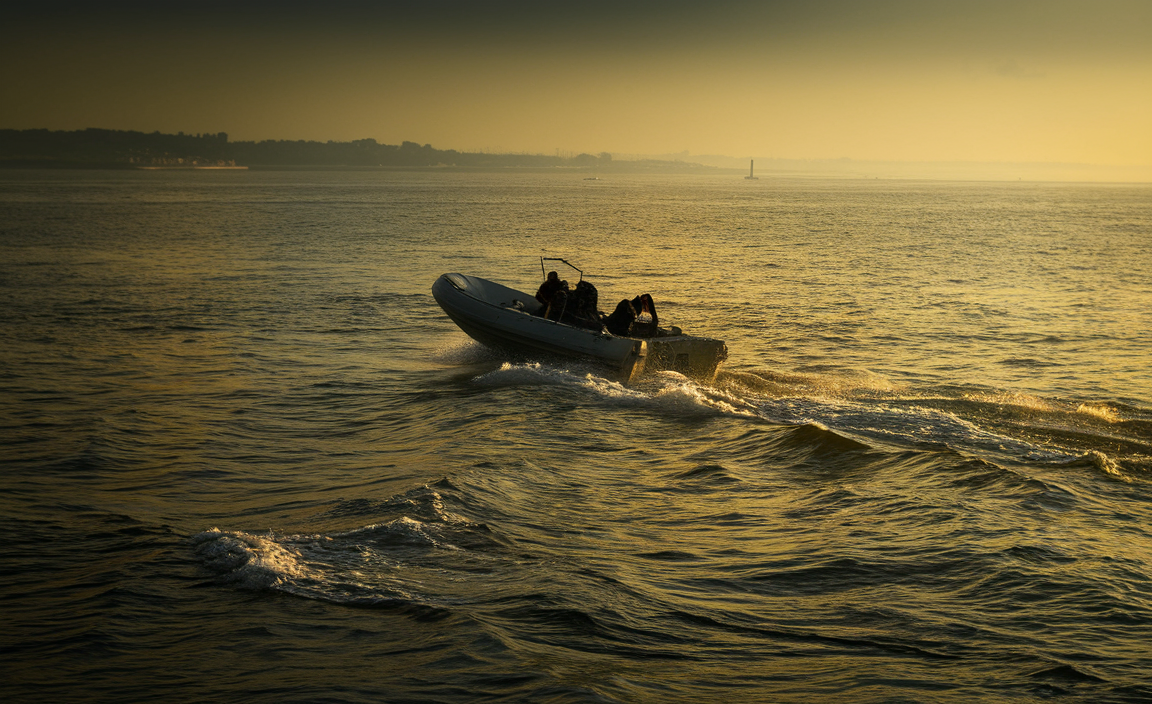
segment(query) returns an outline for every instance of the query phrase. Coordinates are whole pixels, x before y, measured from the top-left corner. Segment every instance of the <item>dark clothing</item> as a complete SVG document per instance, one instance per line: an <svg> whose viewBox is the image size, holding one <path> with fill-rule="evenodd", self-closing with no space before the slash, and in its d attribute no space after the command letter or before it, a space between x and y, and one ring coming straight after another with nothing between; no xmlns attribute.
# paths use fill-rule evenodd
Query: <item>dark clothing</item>
<svg viewBox="0 0 1152 704"><path fill-rule="evenodd" d="M635 312L630 302L626 299L620 301L613 313L604 319L605 326L611 335L622 336L628 336L631 331L632 324L636 317Z"/></svg>
<svg viewBox="0 0 1152 704"><path fill-rule="evenodd" d="M619 336L648 337L657 336L658 319L653 300L649 294L643 294L631 300L621 300L612 314L603 319L605 326L611 334ZM637 322L637 318L641 313L646 313L651 316L651 321Z"/></svg>
<svg viewBox="0 0 1152 704"><path fill-rule="evenodd" d="M598 307L598 293L594 285L586 281L580 281L574 290L568 293L567 306L563 315L562 322L578 327L599 331L603 330Z"/></svg>
<svg viewBox="0 0 1152 704"><path fill-rule="evenodd" d="M539 288L535 296L542 306L539 314L550 319L557 320L561 317L566 307L568 285L566 281L559 279L557 272L553 271L548 273L546 280Z"/></svg>
<svg viewBox="0 0 1152 704"><path fill-rule="evenodd" d="M642 313L647 313L652 317L651 326L654 331L658 326L658 317L653 300L650 294L645 293L638 296L632 300L632 304L638 315Z"/></svg>
<svg viewBox="0 0 1152 704"><path fill-rule="evenodd" d="M570 290L566 281L561 280L555 270L547 273L545 281L539 288L535 296L542 306L538 314L549 319L601 332L606 329L611 335L624 336L653 337L657 335L658 319L652 297L646 293L629 300L620 301L612 315L604 316L598 311L598 293L596 287L587 281L579 281L574 290ZM637 317L645 313L652 318L637 323Z"/></svg>
<svg viewBox="0 0 1152 704"><path fill-rule="evenodd" d="M555 291L551 299L545 307L541 314L548 319L559 321L566 311L568 307L568 297L569 293L566 288Z"/></svg>
<svg viewBox="0 0 1152 704"><path fill-rule="evenodd" d="M557 278L550 276L546 281L541 284L535 296L542 305L547 306L552 302L557 292L562 291L567 289L567 283Z"/></svg>
<svg viewBox="0 0 1152 704"><path fill-rule="evenodd" d="M594 285L586 281L580 281L573 292L569 296L568 312L582 323L586 322L595 324L595 327L599 328L598 293Z"/></svg>

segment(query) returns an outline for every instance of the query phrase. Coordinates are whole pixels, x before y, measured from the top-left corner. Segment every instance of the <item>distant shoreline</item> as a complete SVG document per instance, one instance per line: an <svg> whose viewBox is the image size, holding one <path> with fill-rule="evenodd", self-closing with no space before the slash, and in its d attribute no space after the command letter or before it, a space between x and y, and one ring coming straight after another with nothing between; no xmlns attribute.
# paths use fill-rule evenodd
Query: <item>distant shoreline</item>
<svg viewBox="0 0 1152 704"><path fill-rule="evenodd" d="M650 166L628 167L629 162L618 161L609 169L585 167L550 166L367 166L345 165L272 165L230 166L146 166L115 162L67 162L49 161L37 162L0 160L0 171L50 171L229 172L344 172L481 173L569 174L575 177L593 175L601 182L608 180L614 175L713 175L719 177L741 178L747 174L746 170L717 167L700 168L693 164L686 168L664 168ZM1152 179L1048 178L1038 174L1016 177L988 174L954 173L892 173L880 174L812 169L800 170L762 171L759 179L748 182L750 188L782 182L800 180L918 182L1071 184L1152 186Z"/></svg>
<svg viewBox="0 0 1152 704"><path fill-rule="evenodd" d="M703 173L724 175L738 173L738 170L703 166L685 163L615 162L611 167L486 165L482 166L442 165L418 166L380 165L341 165L307 164L286 165L276 164L254 164L240 166L145 165L117 162L68 162L48 160L39 161L23 160L0 160L0 169L15 170L23 169L66 170L168 171L216 170L235 171L369 171L458 173L503 172L594 174L598 175L647 173L658 174Z"/></svg>
<svg viewBox="0 0 1152 704"><path fill-rule="evenodd" d="M141 170L248 170L249 166L239 166L231 165L227 166L209 165L193 165L189 166L136 166L135 168Z"/></svg>
<svg viewBox="0 0 1152 704"><path fill-rule="evenodd" d="M70 131L0 129L0 168L83 168L94 169L184 168L208 166L246 166L250 169L303 169L394 168L485 170L528 169L570 169L581 173L618 172L718 172L717 167L676 160L643 159L614 162L611 153L566 155L524 154L496 154L437 149L429 145L406 141L398 145L378 143L373 138L348 142L291 140L229 141L227 133L189 134L170 134L90 128Z"/></svg>
<svg viewBox="0 0 1152 704"><path fill-rule="evenodd" d="M687 152L654 155L598 153L556 155L465 152L406 141L394 146L366 139L347 142L291 140L230 141L226 133L168 134L92 128L70 131L0 129L0 170L33 169L184 171L375 171L442 173L568 173L600 178L617 174L704 174L742 177L748 173L748 160L716 155L693 155ZM976 182L1152 183L1152 165L1100 165L1073 163L953 162L904 162L851 159L797 159L756 156L755 161L758 180L746 180L750 188L780 179L905 180Z"/></svg>

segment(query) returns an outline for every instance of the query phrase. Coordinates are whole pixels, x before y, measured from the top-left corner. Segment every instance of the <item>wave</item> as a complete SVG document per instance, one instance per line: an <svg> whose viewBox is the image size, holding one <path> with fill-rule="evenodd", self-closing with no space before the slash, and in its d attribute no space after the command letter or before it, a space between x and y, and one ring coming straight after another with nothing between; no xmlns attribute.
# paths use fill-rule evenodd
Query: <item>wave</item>
<svg viewBox="0 0 1152 704"><path fill-rule="evenodd" d="M991 458L1074 466L1078 459L1088 457L1091 465L1109 477L1127 481L1146 472L1152 453L1152 412L1116 401L1049 399L1021 391L951 386L915 388L863 370L808 370L795 373L760 370L723 372L716 383L729 391L741 408L753 408L758 416L773 422L820 425L847 436L903 446L947 447Z"/></svg>
<svg viewBox="0 0 1152 704"><path fill-rule="evenodd" d="M866 370L848 370L812 366L796 372L784 372L772 370L738 371L722 370L717 376L717 384L759 394L782 395L802 395L814 397L849 397L863 394L896 393L907 387L882 375Z"/></svg>
<svg viewBox="0 0 1152 704"><path fill-rule="evenodd" d="M1001 360L997 363L1003 366L1014 367L1027 369L1032 368L1041 368L1063 366L1055 362L1050 362L1033 358L1016 358L1014 357Z"/></svg>
<svg viewBox="0 0 1152 704"><path fill-rule="evenodd" d="M1133 482L1133 477L1123 471L1123 467L1120 462L1099 451L1093 450L1080 456L1068 460L1062 463L1069 467L1082 466L1089 466L1106 476L1128 483Z"/></svg>
<svg viewBox="0 0 1152 704"><path fill-rule="evenodd" d="M742 480L721 464L703 464L688 469L675 472L671 478L680 482L688 481L705 484L727 484L738 483Z"/></svg>
<svg viewBox="0 0 1152 704"><path fill-rule="evenodd" d="M796 444L817 453L820 446L829 442L900 448L949 448L998 462L1022 462L1074 468L1088 465L1107 478L1129 481L1146 476L1152 456L1152 412L1114 401L1047 398L1021 391L955 386L915 387L869 371L813 366L794 372L759 369L722 371L711 385L670 371L646 375L627 385L598 375L596 369L572 365L503 362L499 367L473 377L473 384L492 387L554 386L608 407L640 408L675 417L733 417L806 428L802 433L831 433L835 440L824 437L796 438Z"/></svg>
<svg viewBox="0 0 1152 704"><path fill-rule="evenodd" d="M382 502L360 499L340 502L317 518L322 519L365 517L384 519L351 530L327 533L286 534L271 532L260 534L239 530L224 530L214 527L192 536L192 544L203 565L221 581L246 589L280 591L312 599L359 606L393 606L445 609L449 603L440 595L425 593L421 587L423 571L450 569L462 574L486 574L493 570L476 556L502 551L502 541L493 536L487 525L476 523L446 509L441 490L453 488L446 479L435 486L424 485Z"/></svg>
<svg viewBox="0 0 1152 704"><path fill-rule="evenodd" d="M709 415L720 414L754 416L754 407L736 395L726 390L699 383L684 375L673 371L662 371L643 376L636 384L628 385L598 375L595 368L574 364L563 367L536 362L524 363L505 362L497 369L477 376L472 380L478 384L495 387L510 386L557 386L582 392L610 406L647 407L680 415Z"/></svg>

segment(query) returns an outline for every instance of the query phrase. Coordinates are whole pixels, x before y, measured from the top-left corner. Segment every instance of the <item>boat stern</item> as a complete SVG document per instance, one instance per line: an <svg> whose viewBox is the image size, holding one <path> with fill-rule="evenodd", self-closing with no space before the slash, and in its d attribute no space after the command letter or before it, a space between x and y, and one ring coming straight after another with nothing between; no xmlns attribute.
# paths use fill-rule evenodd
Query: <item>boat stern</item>
<svg viewBox="0 0 1152 704"><path fill-rule="evenodd" d="M648 348L646 366L649 370L670 370L679 372L689 376L710 380L714 379L719 364L727 359L728 353L726 345L723 341L709 338L681 335L648 340Z"/></svg>

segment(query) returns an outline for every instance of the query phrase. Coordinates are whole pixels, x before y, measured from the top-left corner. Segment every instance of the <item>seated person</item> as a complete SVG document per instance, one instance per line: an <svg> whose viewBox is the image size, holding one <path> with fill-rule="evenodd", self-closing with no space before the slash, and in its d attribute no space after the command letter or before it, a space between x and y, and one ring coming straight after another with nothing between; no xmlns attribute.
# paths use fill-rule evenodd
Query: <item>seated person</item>
<svg viewBox="0 0 1152 704"><path fill-rule="evenodd" d="M563 322L580 327L600 331L602 327L598 310L598 293L594 285L587 281L581 280L576 286L574 290L568 294L566 311Z"/></svg>
<svg viewBox="0 0 1152 704"><path fill-rule="evenodd" d="M605 326L611 334L619 336L639 336L648 337L656 335L658 320L653 300L649 294L642 294L630 301L626 299L619 302L613 313L604 319ZM637 321L638 316L646 313L651 317L651 321Z"/></svg>
<svg viewBox="0 0 1152 704"><path fill-rule="evenodd" d="M568 307L568 297L569 291L565 288L556 291L546 307L542 310L541 315L551 320L560 321L561 317L565 315Z"/></svg>
<svg viewBox="0 0 1152 704"><path fill-rule="evenodd" d="M633 299L631 303L637 312L637 318L632 325L632 335L640 337L652 337L657 335L658 327L658 318L653 299L649 294L645 293ZM651 320L640 320L643 315L649 316Z"/></svg>
<svg viewBox="0 0 1152 704"><path fill-rule="evenodd" d="M566 293L568 289L568 283L560 279L556 271L552 271L547 274L546 281L542 283L535 295L535 297L542 305L540 314L549 318L549 309L557 299L559 293ZM559 308L555 314L557 318L560 312ZM560 308L564 305L561 303Z"/></svg>

